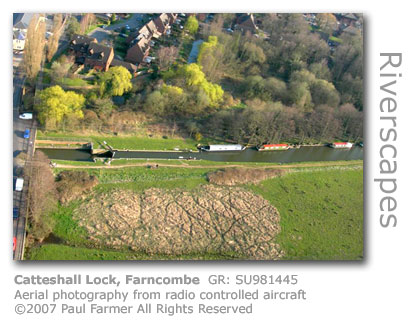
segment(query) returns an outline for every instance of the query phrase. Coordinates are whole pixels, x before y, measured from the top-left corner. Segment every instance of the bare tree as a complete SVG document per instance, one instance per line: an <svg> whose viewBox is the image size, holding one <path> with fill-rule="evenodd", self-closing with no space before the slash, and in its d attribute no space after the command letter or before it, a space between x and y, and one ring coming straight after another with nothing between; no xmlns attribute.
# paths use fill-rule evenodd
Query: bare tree
<svg viewBox="0 0 409 320"><path fill-rule="evenodd" d="M35 240L42 241L52 230L53 226L53 222L50 215L57 205L57 198L55 180L49 164L49 159L42 152L36 151L32 159L25 168L25 177L29 182L29 189L27 201L28 213L30 236Z"/></svg>
<svg viewBox="0 0 409 320"><path fill-rule="evenodd" d="M82 17L80 23L80 30L81 34L85 34L88 28L96 21L96 17L95 16L93 13L87 13L83 16Z"/></svg>
<svg viewBox="0 0 409 320"><path fill-rule="evenodd" d="M47 47L47 61L51 61L57 51L58 47L58 43L65 23L65 18L63 21L63 17L61 13L54 15L53 24L52 34L48 42Z"/></svg>
<svg viewBox="0 0 409 320"><path fill-rule="evenodd" d="M34 80L40 70L43 57L44 57L45 35L45 24L44 15L40 14L35 14L31 20L28 28L27 35L25 43L24 62L24 66L28 79Z"/></svg>
<svg viewBox="0 0 409 320"><path fill-rule="evenodd" d="M170 46L172 47L163 47L158 50L157 54L158 64L159 70L164 70L170 67L174 61L175 61L178 56L179 50L174 46Z"/></svg>

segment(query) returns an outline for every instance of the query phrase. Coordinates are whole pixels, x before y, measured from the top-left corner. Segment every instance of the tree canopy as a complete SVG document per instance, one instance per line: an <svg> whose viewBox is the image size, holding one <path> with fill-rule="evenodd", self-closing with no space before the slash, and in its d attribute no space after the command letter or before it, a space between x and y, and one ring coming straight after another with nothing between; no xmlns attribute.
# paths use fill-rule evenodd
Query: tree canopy
<svg viewBox="0 0 409 320"><path fill-rule="evenodd" d="M191 15L192 16L189 16L186 22L184 27L189 33L193 35L198 31L199 25L198 21L195 16Z"/></svg>
<svg viewBox="0 0 409 320"><path fill-rule="evenodd" d="M70 91L64 91L60 86L56 85L45 89L39 92L38 97L39 97L38 102L35 106L35 110L37 111L40 124L48 126L57 125L66 117L82 118L83 114L82 109L85 103L85 99L83 95Z"/></svg>
<svg viewBox="0 0 409 320"><path fill-rule="evenodd" d="M128 70L121 66L117 66L119 67L114 67L110 68L107 72L101 73L99 76L98 82L100 86L100 96L102 97L117 96L121 96L132 88L132 84L131 82L132 76Z"/></svg>

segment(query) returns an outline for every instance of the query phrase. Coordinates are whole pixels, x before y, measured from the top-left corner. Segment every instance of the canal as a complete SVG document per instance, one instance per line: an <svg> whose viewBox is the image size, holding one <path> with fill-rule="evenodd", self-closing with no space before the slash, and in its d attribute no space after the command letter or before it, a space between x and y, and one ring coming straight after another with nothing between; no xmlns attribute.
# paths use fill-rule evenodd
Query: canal
<svg viewBox="0 0 409 320"><path fill-rule="evenodd" d="M243 151L228 152L224 151L218 152L179 152L171 151L167 152L157 151L115 151L113 159L191 159L227 162L259 162L282 163L321 161L363 160L363 148L357 146L350 149L335 149L323 146L319 147L302 147L298 149L291 149L283 151L265 151L261 152L254 149L247 149ZM37 148L47 155L50 159L61 160L86 161L92 161L92 157L89 150L57 149Z"/></svg>

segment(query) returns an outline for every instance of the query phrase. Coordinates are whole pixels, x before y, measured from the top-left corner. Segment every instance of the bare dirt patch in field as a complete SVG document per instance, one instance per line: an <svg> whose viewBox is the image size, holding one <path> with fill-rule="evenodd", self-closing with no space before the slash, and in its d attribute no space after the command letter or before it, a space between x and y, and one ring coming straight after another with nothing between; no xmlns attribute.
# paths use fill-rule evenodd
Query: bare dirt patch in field
<svg viewBox="0 0 409 320"><path fill-rule="evenodd" d="M81 205L74 214L79 223L87 229L92 240L103 245L118 249L125 248L155 254L177 255L195 253L207 253L230 254L245 259L279 259L283 254L275 241L275 237L280 231L279 214L275 208L264 198L242 188L230 187L206 186L192 191L149 189L140 194L127 190L120 190L107 194L98 194L89 201Z"/></svg>
<svg viewBox="0 0 409 320"><path fill-rule="evenodd" d="M242 184L253 183L257 183L264 180L275 177L283 175L286 171L281 169L261 168L224 168L214 172L209 173L207 177L208 177L209 182L218 185L225 185L230 186Z"/></svg>

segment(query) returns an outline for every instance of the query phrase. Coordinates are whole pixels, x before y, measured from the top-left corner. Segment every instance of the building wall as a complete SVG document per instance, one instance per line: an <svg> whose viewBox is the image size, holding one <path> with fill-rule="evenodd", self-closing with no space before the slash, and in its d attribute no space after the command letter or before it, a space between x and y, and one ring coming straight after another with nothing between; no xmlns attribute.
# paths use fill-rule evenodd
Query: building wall
<svg viewBox="0 0 409 320"><path fill-rule="evenodd" d="M13 50L24 50L25 42L25 40L21 40L15 39L13 41Z"/></svg>

